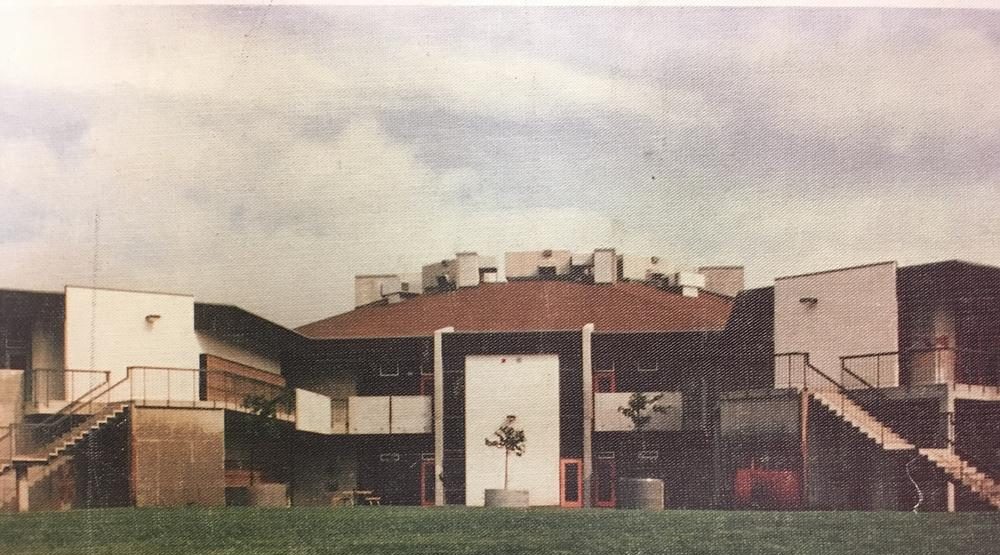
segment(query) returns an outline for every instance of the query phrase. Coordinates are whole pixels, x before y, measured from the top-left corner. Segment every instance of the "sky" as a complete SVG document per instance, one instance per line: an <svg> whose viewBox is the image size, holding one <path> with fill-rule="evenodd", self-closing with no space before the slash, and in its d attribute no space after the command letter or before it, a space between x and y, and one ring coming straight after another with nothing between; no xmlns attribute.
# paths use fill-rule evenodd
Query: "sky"
<svg viewBox="0 0 1000 555"><path fill-rule="evenodd" d="M619 252L653 255L687 265L745 265L749 286L769 285L773 277L885 260L909 264L957 258L1000 265L1000 11L752 8L346 8L289 6L0 8L0 287L56 291L69 284L192 293L198 301L234 304L291 327L352 309L354 274L410 272L463 250L498 256L514 250L618 248Z"/></svg>

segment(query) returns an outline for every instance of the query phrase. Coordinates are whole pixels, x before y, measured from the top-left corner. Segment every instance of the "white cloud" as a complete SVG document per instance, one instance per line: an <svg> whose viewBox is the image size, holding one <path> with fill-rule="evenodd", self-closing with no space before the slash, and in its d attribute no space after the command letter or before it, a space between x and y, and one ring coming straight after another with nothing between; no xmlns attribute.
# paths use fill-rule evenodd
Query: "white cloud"
<svg viewBox="0 0 1000 555"><path fill-rule="evenodd" d="M579 119L616 125L628 115L667 135L679 127L729 123L728 105L709 105L694 85L665 86L561 60L545 53L456 46L441 38L330 32L333 38L282 33L265 24L245 38L246 28L204 17L200 10L101 9L4 12L0 22L0 85L88 98L87 132L63 152L31 136L0 137L0 199L15 199L19 214L0 225L0 286L59 289L66 282L193 292L199 299L233 303L293 325L350 308L353 273L419 270L420 265L467 249L500 256L505 250L615 246L626 252L659 254L688 263L747 263L756 284L776 275L891 257L909 262L959 256L1000 263L991 248L1000 230L996 185L963 181L960 194L865 184L827 193L818 188L839 176L806 176L817 181L797 189L735 188L724 195L665 180L666 193L634 184L649 173L630 156L630 148L650 141L630 128L595 131L626 139L585 162L606 205L542 207L518 204L498 210L463 196L508 160L499 155L486 166L462 167L450 160L430 160L417 147L389 134L378 122L384 110L439 108L517 124ZM936 34L923 48L872 48L882 43L861 27L836 45L818 44L805 32L784 29L745 46L744 57L725 49L725 58L756 79L754 90L774 93L762 100L786 111L777 124L804 133L847 135L866 123L890 126L892 147L903 152L923 133L980 136L998 132L1000 61L996 45L976 32L958 29ZM548 187L573 187L582 153L561 156L556 131L548 137L504 137L539 145L530 180L545 174ZM302 120L330 123L316 136L303 136ZM626 213L609 208L620 201L630 208Z"/></svg>
<svg viewBox="0 0 1000 555"><path fill-rule="evenodd" d="M905 150L914 136L985 137L998 138L1000 128L1000 45L980 32L960 27L925 30L921 41L898 39L886 34L880 19L859 15L851 29L834 39L818 40L810 29L792 26L763 25L739 55L748 70L762 78L760 84L776 108L776 123L797 132L822 133L844 138L856 133L871 133L872 126L893 130L888 140L897 151Z"/></svg>

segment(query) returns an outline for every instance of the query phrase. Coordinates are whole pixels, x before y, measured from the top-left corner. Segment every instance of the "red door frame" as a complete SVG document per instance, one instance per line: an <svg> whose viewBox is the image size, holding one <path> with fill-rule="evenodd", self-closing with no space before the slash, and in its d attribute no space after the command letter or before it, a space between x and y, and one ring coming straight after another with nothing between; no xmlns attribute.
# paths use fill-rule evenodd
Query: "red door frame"
<svg viewBox="0 0 1000 555"><path fill-rule="evenodd" d="M582 465L583 461L580 459L560 459L560 506L566 508L580 508L583 506L582 475ZM570 465L577 465L576 480L576 501L568 501L566 496L567 490L566 485L566 467Z"/></svg>
<svg viewBox="0 0 1000 555"><path fill-rule="evenodd" d="M432 375L423 374L420 376L419 389L419 395L433 395L434 387L434 376Z"/></svg>
<svg viewBox="0 0 1000 555"><path fill-rule="evenodd" d="M433 493L429 500L426 496L427 480L434 481L435 465L433 460L421 460L420 486L420 502L421 506L432 506L436 504Z"/></svg>
<svg viewBox="0 0 1000 555"><path fill-rule="evenodd" d="M614 371L595 371L593 374L593 386L594 392L600 393L609 392L616 392L616 377Z"/></svg>
<svg viewBox="0 0 1000 555"><path fill-rule="evenodd" d="M592 492L593 498L592 503L594 507L615 508L616 504L616 482L617 476L615 459L611 458L594 458L594 471L592 474ZM602 500L598 497L599 485L601 479L601 475L597 470L598 465L606 465L609 469L607 480L610 482L610 498Z"/></svg>

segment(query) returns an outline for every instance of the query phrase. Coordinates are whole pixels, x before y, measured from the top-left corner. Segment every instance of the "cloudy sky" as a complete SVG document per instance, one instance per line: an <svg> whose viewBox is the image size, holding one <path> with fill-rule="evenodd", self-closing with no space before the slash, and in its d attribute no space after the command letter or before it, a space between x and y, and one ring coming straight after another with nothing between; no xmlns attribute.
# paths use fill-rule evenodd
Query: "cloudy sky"
<svg viewBox="0 0 1000 555"><path fill-rule="evenodd" d="M517 249L618 247L620 251L653 254L691 264L745 264L750 285L769 284L774 276L893 258L907 264L957 257L1000 265L1000 12L956 11L634 8L319 9L287 7L4 9L0 27L0 287L59 290L67 283L195 293L199 300L232 303L293 326L351 308L355 273L410 271L464 249L492 255Z"/></svg>

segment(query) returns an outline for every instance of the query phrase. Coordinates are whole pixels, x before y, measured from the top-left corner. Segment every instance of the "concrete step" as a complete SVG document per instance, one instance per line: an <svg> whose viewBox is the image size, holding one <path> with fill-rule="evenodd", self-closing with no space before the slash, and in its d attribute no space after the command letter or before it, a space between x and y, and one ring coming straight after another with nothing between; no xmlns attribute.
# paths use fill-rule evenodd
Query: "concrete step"
<svg viewBox="0 0 1000 555"><path fill-rule="evenodd" d="M813 397L835 414L854 428L873 440L887 450L903 450L911 449L915 447L876 419L855 403L841 394L822 393L814 392Z"/></svg>

